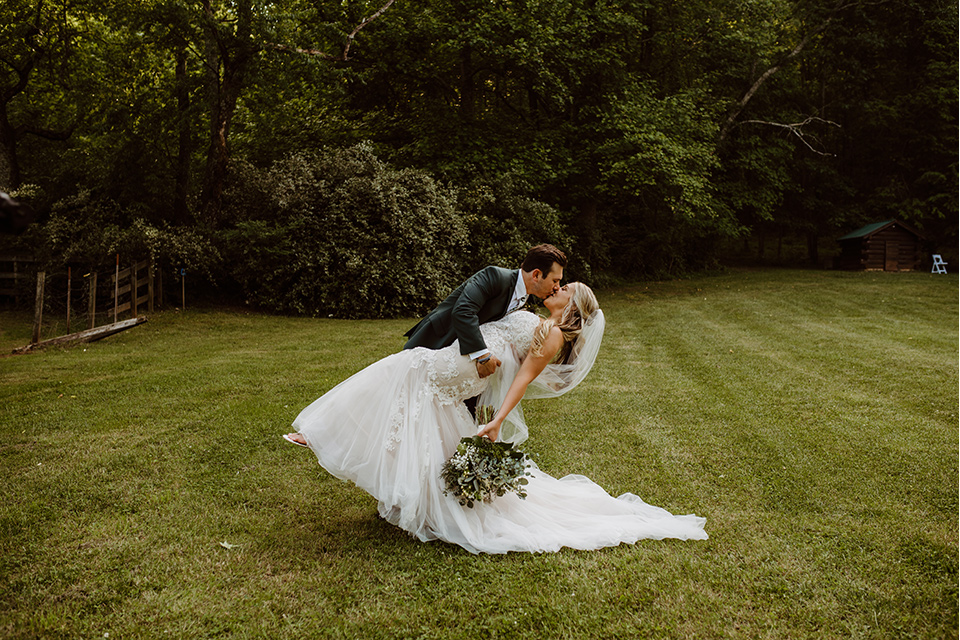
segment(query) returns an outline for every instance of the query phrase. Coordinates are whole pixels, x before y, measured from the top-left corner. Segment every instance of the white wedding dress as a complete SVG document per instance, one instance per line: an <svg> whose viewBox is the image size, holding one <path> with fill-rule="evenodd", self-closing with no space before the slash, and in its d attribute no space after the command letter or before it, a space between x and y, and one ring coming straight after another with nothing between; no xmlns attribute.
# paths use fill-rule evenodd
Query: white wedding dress
<svg viewBox="0 0 960 640"><path fill-rule="evenodd" d="M525 500L511 493L470 508L460 505L455 497L445 495L440 469L462 438L476 435L477 426L462 401L483 392L491 379L479 379L474 363L460 354L457 342L444 349L415 348L390 355L347 379L305 408L293 423L327 471L362 488L378 500L380 516L423 541L439 539L458 545L473 553L490 553L555 551L563 547L594 549L647 539L706 539L705 519L691 515L675 516L628 493L615 498L584 476L570 475L558 480L532 465ZM539 318L522 310L480 327L488 348L502 360L527 353Z"/></svg>

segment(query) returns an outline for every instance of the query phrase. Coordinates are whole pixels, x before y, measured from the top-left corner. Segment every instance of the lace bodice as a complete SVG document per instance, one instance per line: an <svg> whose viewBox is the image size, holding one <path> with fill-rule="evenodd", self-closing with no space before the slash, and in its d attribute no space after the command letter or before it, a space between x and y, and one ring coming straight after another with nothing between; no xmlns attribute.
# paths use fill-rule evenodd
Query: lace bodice
<svg viewBox="0 0 960 640"><path fill-rule="evenodd" d="M458 340L451 345L439 350L419 349L421 361L417 365L427 366L428 382L428 391L432 392L443 403L459 402L467 398L477 396L486 389L489 379L480 379L476 372L476 365L460 354ZM482 325L480 329L486 343L492 354L502 360L513 351L523 357L529 349L532 342L533 334L540 321L539 317L527 311L519 311L510 314L499 320Z"/></svg>
<svg viewBox="0 0 960 640"><path fill-rule="evenodd" d="M525 356L531 345L534 332L540 321L539 316L527 311L517 311L506 316L500 320L482 325L480 328L486 344L493 354L501 358L512 347L518 352L521 357Z"/></svg>

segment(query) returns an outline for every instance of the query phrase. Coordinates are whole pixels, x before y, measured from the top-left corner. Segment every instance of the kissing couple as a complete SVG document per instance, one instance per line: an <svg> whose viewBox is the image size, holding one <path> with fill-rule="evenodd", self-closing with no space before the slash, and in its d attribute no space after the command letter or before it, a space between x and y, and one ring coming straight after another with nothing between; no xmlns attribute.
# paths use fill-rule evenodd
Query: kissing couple
<svg viewBox="0 0 960 640"><path fill-rule="evenodd" d="M526 440L528 432L520 404L521 399L558 397L575 388L589 374L598 354L606 322L592 289L580 282L561 285L567 256L550 244L531 247L518 270L489 266L472 275L408 332L403 351L381 359L348 378L306 407L293 422L296 432L283 437L314 452L321 466L338 478L351 481L377 499L379 515L422 541L443 540L475 553L542 552L563 548L594 549L647 539L706 539L705 519L692 515L675 516L629 492L616 498L582 475L554 478L531 462L525 499L510 493L468 509L446 493L440 470L462 438L477 435L518 444ZM478 427L465 402L497 408L492 420ZM544 318L523 308L529 295L542 299L546 312Z"/></svg>

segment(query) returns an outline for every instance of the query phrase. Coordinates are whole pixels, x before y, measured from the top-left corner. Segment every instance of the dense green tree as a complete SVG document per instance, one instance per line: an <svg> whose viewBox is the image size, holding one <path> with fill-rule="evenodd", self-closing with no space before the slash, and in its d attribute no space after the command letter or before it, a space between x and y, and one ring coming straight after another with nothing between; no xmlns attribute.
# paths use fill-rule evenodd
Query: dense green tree
<svg viewBox="0 0 960 640"><path fill-rule="evenodd" d="M290 159L323 148L352 148L365 139L386 172L410 170L439 186L467 231L463 268L484 257L506 261L536 233L563 244L575 258L579 277L665 275L710 265L720 240L752 232L805 237L815 262L819 240L872 221L900 217L946 247L955 246L957 230L957 5L952 1L893 0L836 2L785 0L668 2L664 0L440 0L316 2L309 0L41 0L9 0L0 6L0 184L9 189L24 182L50 226L48 247L87 246L140 246L185 261L185 251L243 231L252 251L260 228L263 252L280 251L268 217L238 207L235 195L245 176L260 184L280 185L276 172L297 167ZM87 214L122 231L85 242L64 231L94 228L77 222ZM243 205L283 216L266 191ZM240 254L225 250L219 259L229 262Z"/></svg>
<svg viewBox="0 0 960 640"><path fill-rule="evenodd" d="M836 28L836 37L824 47L822 69L830 61L834 70L824 81L834 116L844 129L837 154L855 190L849 206L855 221L896 217L939 236L952 224L954 241L958 214L956 193L957 179L957 3L904 1L862 5Z"/></svg>
<svg viewBox="0 0 960 640"><path fill-rule="evenodd" d="M629 235L666 224L673 226L672 239L732 231L725 209L717 205L708 179L717 162L713 154L717 112L706 91L695 89L664 90L668 84L683 86L673 77L664 82L650 76L650 7L642 3L605 3L557 0L549 2L507 2L503 3L433 2L412 4L385 19L357 62L356 79L347 86L350 108L367 114L368 133L401 163L424 167L459 182L478 174L515 175L528 184L537 197L571 213L570 228L576 239L576 251L590 268L617 267L634 274L661 270L644 267L650 254L618 262L619 248L610 241L625 224ZM683 241L658 245L652 240L641 244L648 251L684 252ZM675 254L668 262L678 264L684 259Z"/></svg>
<svg viewBox="0 0 960 640"><path fill-rule="evenodd" d="M75 52L83 35L72 4L53 0L30 2L23 0L10 0L0 5L0 117L0 189L13 190L20 186L22 175L18 149L24 138L31 135L49 140L63 141L69 137L79 117L76 107L68 98L71 87L71 77L79 67Z"/></svg>

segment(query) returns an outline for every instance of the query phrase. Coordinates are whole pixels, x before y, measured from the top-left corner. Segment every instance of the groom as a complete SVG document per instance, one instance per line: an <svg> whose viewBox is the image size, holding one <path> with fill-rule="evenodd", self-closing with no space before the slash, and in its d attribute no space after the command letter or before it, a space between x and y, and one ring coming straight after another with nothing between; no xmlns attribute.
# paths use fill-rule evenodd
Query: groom
<svg viewBox="0 0 960 640"><path fill-rule="evenodd" d="M436 308L404 335L409 338L403 349L422 346L432 349L442 349L459 339L460 354L468 356L475 362L479 376L483 379L495 372L501 361L491 354L485 344L479 328L481 324L499 319L524 305L529 294L544 299L558 291L566 260L565 254L551 244L541 244L530 249L519 270L509 270L494 266L489 266L474 274L455 290Z"/></svg>

